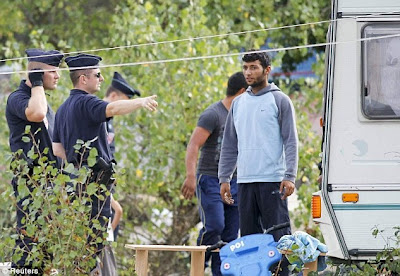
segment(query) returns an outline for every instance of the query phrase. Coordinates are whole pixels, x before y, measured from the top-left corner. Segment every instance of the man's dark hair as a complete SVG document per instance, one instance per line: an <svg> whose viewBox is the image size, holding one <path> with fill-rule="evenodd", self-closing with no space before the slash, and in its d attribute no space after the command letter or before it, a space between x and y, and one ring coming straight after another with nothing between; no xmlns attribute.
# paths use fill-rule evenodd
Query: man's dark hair
<svg viewBox="0 0 400 276"><path fill-rule="evenodd" d="M242 72L236 72L229 78L227 86L226 95L229 96L234 96L240 89L245 88L245 90L248 86L248 85Z"/></svg>
<svg viewBox="0 0 400 276"><path fill-rule="evenodd" d="M258 60L259 60L264 70L266 67L271 65L271 60L268 54L264 52L259 52L257 53L253 53L245 54L242 59L242 61L247 62L252 62ZM250 49L249 52L256 51L258 51L254 49Z"/></svg>
<svg viewBox="0 0 400 276"><path fill-rule="evenodd" d="M122 93L122 92L110 85L107 90L106 93L106 97L107 97L113 92Z"/></svg>

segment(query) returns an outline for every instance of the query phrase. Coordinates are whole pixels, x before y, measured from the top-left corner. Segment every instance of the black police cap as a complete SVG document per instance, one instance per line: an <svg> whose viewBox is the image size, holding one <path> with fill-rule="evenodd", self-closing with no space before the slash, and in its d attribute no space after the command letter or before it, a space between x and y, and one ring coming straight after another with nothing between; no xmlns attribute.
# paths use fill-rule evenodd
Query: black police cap
<svg viewBox="0 0 400 276"><path fill-rule="evenodd" d="M40 49L28 49L25 51L28 57L28 61L31 62L38 62L46 64L57 67L59 66L64 56L60 51L54 50L47 51Z"/></svg>
<svg viewBox="0 0 400 276"><path fill-rule="evenodd" d="M100 56L85 54L77 54L79 55L71 56L67 57L65 60L67 64L70 69L71 70L69 71L83 69L79 67L88 67L97 66L102 59Z"/></svg>
<svg viewBox="0 0 400 276"><path fill-rule="evenodd" d="M114 72L114 76L113 77L111 86L116 89L127 95L130 98L136 95L139 96L141 96L141 92L131 87L125 80L118 72Z"/></svg>

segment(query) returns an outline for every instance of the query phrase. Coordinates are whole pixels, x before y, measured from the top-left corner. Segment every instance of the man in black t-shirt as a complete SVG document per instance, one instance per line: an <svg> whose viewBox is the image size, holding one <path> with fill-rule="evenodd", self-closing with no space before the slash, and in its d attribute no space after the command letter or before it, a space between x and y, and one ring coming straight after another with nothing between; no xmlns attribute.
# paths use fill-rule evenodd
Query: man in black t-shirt
<svg viewBox="0 0 400 276"><path fill-rule="evenodd" d="M192 135L187 149L186 158L186 178L182 187L182 193L186 199L191 199L195 191L198 199L200 217L204 227L200 231L197 243L199 245L207 245L214 244L221 240L229 242L237 238L239 225L238 209L237 204L232 205L224 204L220 196L220 187L218 177L218 164L224 129L226 118L232 102L235 97L243 93L247 87L245 79L242 72L238 72L229 77L225 99L211 105L201 114L196 127ZM221 275L220 270L220 259L218 253L206 253L206 265L211 257L211 268L214 276ZM237 186L235 174L230 183L232 194L236 199ZM197 157L201 147L201 152L196 173Z"/></svg>

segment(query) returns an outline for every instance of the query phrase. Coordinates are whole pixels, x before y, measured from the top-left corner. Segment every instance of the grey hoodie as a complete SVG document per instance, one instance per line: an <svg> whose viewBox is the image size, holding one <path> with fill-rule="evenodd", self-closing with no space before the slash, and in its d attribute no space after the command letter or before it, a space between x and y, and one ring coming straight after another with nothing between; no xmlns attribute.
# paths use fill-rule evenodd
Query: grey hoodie
<svg viewBox="0 0 400 276"><path fill-rule="evenodd" d="M294 109L290 98L282 92L275 84L272 83L254 95L250 86L246 92L236 98L233 102L227 118L222 145L218 173L220 183L229 182L237 164L237 175L238 183L269 182L279 182L283 180L288 180L294 182L297 174L298 156L298 140L296 126Z"/></svg>

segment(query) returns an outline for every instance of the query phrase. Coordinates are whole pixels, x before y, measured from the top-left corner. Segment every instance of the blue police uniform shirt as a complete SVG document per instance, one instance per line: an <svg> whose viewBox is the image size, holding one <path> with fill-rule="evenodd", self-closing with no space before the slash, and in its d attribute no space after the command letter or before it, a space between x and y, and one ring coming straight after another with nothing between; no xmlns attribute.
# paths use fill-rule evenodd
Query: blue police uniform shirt
<svg viewBox="0 0 400 276"><path fill-rule="evenodd" d="M96 96L79 89L73 89L67 99L59 108L55 116L54 137L54 142L62 144L65 150L68 162L78 165L87 165L87 159L89 152L87 148L82 158L81 153L76 153L74 147L78 139L85 142L92 141L90 147L96 148L98 152L98 157L102 157L107 162L111 162L111 156L107 140L106 123L106 108L109 103L100 99ZM111 207L110 196L104 195L106 200L102 201L96 197L92 197L92 211L91 216L93 217L99 214L103 216L110 217L111 213Z"/></svg>
<svg viewBox="0 0 400 276"><path fill-rule="evenodd" d="M6 108L6 116L8 125L10 130L9 141L10 147L12 152L16 152L18 149L22 149L25 154L33 147L33 141L27 142L22 141L22 137L26 136L25 129L27 125L31 125L31 132L34 136L35 141L39 144L39 149L42 154L45 148L49 148L47 156L50 161L56 161L58 160L53 153L52 148L52 144L54 120L54 113L49 105L45 121L39 122L29 122L26 116L25 111L28 106L28 103L31 97L31 88L25 84L25 80L22 80L17 90L8 97ZM36 131L40 128L40 131Z"/></svg>
<svg viewBox="0 0 400 276"><path fill-rule="evenodd" d="M107 119L106 116L106 108L109 103L100 99L96 96L78 89L71 90L69 98L61 105L56 114L55 121L54 142L62 144L66 152L67 161L76 165L87 165L88 150L84 153L82 161L81 154L75 152L74 147L79 139L85 142L93 140L90 147L95 147L98 152L98 156L103 158L108 163L112 159L107 140L107 135L105 123Z"/></svg>
<svg viewBox="0 0 400 276"><path fill-rule="evenodd" d="M34 134L34 140L38 143L40 152L43 153L45 147L49 149L46 155L49 161L56 161L55 165L59 166L58 158L53 154L52 147L52 141L54 121L54 113L48 105L48 111L45 120L41 122L29 122L26 116L25 111L28 106L28 103L31 97L31 88L25 84L25 80L22 80L17 90L10 94L7 101L6 110L6 118L10 131L9 140L11 151L15 152L21 148L26 155L33 145L33 141L26 142L22 141L22 137L26 136L25 131L26 126L30 125L32 134ZM22 228L25 226L22 220L24 216L23 209L23 201L29 197L21 198L17 201L17 227ZM15 195L18 199L18 182L16 177L13 177L12 183Z"/></svg>

